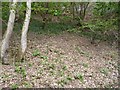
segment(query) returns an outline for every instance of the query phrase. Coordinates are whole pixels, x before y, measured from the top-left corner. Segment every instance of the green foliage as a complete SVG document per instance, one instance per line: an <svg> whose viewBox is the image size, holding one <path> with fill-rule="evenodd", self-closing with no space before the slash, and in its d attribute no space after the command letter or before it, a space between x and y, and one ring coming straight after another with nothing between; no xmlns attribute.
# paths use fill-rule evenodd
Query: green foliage
<svg viewBox="0 0 120 90"><path fill-rule="evenodd" d="M24 80L23 84L25 88L32 88L32 87L29 82L25 81Z"/></svg>
<svg viewBox="0 0 120 90"><path fill-rule="evenodd" d="M6 21L7 22L9 17L10 9L12 8L11 4L13 3L7 2L2 2L2 19ZM26 3L24 2L21 2L17 3L17 4L15 8L15 10L18 16L19 14L20 18L23 18L24 16L24 11L26 11Z"/></svg>
<svg viewBox="0 0 120 90"><path fill-rule="evenodd" d="M64 65L62 68L63 70L67 70L67 66Z"/></svg>
<svg viewBox="0 0 120 90"><path fill-rule="evenodd" d="M39 56L40 54L39 50L35 50L32 54L34 56Z"/></svg>
<svg viewBox="0 0 120 90"><path fill-rule="evenodd" d="M1 78L9 78L9 75L5 74L1 75Z"/></svg>
<svg viewBox="0 0 120 90"><path fill-rule="evenodd" d="M7 22L9 15L9 10L10 10L9 6L9 2L2 2L2 19L6 21Z"/></svg>
<svg viewBox="0 0 120 90"><path fill-rule="evenodd" d="M51 76L55 75L54 71L52 70L51 69L50 74Z"/></svg>
<svg viewBox="0 0 120 90"><path fill-rule="evenodd" d="M40 58L45 59L43 60L48 60L48 57L46 56L41 55Z"/></svg>
<svg viewBox="0 0 120 90"><path fill-rule="evenodd" d="M82 27L79 28L78 31L77 30L75 31L81 33L81 34L86 36L89 37L90 37L95 40L95 39L102 40L110 40L108 41L114 40L118 40L117 29L118 31L118 26L117 21L118 17L117 13L118 11L118 7L117 3L112 2L106 3L108 2L99 2L94 5L94 6L92 19L86 22L83 22Z"/></svg>
<svg viewBox="0 0 120 90"><path fill-rule="evenodd" d="M101 67L100 72L106 75L108 75L109 70L106 68L102 68Z"/></svg>
<svg viewBox="0 0 120 90"><path fill-rule="evenodd" d="M72 77L68 76L67 76L66 80L67 78L67 80L72 81L73 80Z"/></svg>
<svg viewBox="0 0 120 90"><path fill-rule="evenodd" d="M15 89L19 88L18 84L12 84L11 86L12 90L17 90Z"/></svg>
<svg viewBox="0 0 120 90"><path fill-rule="evenodd" d="M58 85L59 83L62 87L63 86L68 83L68 82L73 80L73 78L72 77L68 75L68 76L58 82Z"/></svg>
<svg viewBox="0 0 120 90"><path fill-rule="evenodd" d="M16 66L15 68L15 72L16 72L22 75L24 79L25 76L26 78L26 72L25 68L20 66Z"/></svg>
<svg viewBox="0 0 120 90"><path fill-rule="evenodd" d="M64 76L64 71L62 70L60 70L59 73L60 76Z"/></svg>
<svg viewBox="0 0 120 90"><path fill-rule="evenodd" d="M58 35L62 33L66 30L69 29L71 29L75 26L71 23L69 24L67 23L55 23L51 22L46 25L45 30L42 29L42 22L38 21L39 20L35 20L31 22L30 25L29 30L33 32L35 32L39 34L48 35Z"/></svg>
<svg viewBox="0 0 120 90"><path fill-rule="evenodd" d="M62 80L57 83L60 84L61 86L65 86L63 85L67 84L67 80L65 79Z"/></svg>
<svg viewBox="0 0 120 90"><path fill-rule="evenodd" d="M78 53L87 57L91 57L90 56L89 52L86 52L83 50L78 46L76 46L75 49Z"/></svg>
<svg viewBox="0 0 120 90"><path fill-rule="evenodd" d="M19 19L24 20L26 10L27 6L26 8L26 3L24 2L19 2L17 5L16 10L16 14L19 15Z"/></svg>
<svg viewBox="0 0 120 90"><path fill-rule="evenodd" d="M46 3L42 2L34 2L36 3L32 3L32 9L34 12L35 13L41 13L45 14L47 10L48 14L50 14L56 16L62 15L60 14L62 13L60 9L54 7L60 7L61 2L60 4L57 3L58 6L55 5L57 4L52 2L48 3L48 6ZM47 6L47 7L46 8L46 6Z"/></svg>
<svg viewBox="0 0 120 90"><path fill-rule="evenodd" d="M55 65L54 64L50 64L49 67L51 69L55 69Z"/></svg>
<svg viewBox="0 0 120 90"><path fill-rule="evenodd" d="M81 33L81 31L76 28L71 28L73 29L68 29L67 32L74 33Z"/></svg>
<svg viewBox="0 0 120 90"><path fill-rule="evenodd" d="M87 63L83 63L82 65L87 68L88 66L88 64Z"/></svg>
<svg viewBox="0 0 120 90"><path fill-rule="evenodd" d="M59 83L62 87L63 86L68 83L68 80L67 79L63 79L59 81L58 80L58 85Z"/></svg>
<svg viewBox="0 0 120 90"><path fill-rule="evenodd" d="M84 79L83 75L79 74L75 76L75 79L79 79L82 83Z"/></svg>
<svg viewBox="0 0 120 90"><path fill-rule="evenodd" d="M80 54L84 54L83 50L78 46L75 47L75 48Z"/></svg>
<svg viewBox="0 0 120 90"><path fill-rule="evenodd" d="M117 14L118 8L118 3L114 2L97 2L95 6L94 5L94 9L93 13L97 16L106 17L106 14L108 17L112 17L109 15L114 14L112 15Z"/></svg>
<svg viewBox="0 0 120 90"><path fill-rule="evenodd" d="M79 6L81 7L83 6L87 6L88 3L81 2L79 3L74 3L74 6L71 7L71 3L70 2L64 3L58 3L52 2L48 3L44 2L32 2L32 19L30 25L29 30L37 32L38 34L42 34L53 35L53 34L57 35L61 33L66 30L68 30L68 32L72 32L79 33L82 35L83 35L94 38L95 39L102 40L118 40L118 35L116 34L118 26L117 22L118 18L118 14L117 14L119 10L118 7L118 3L112 2L100 2L94 3L94 7L91 12L93 12L93 15L91 20L86 22L83 21L82 18L84 16L84 11L78 11L74 12L75 16L75 20L72 21L73 8L75 8ZM24 19L26 8L26 3L24 2L18 2L16 10L18 16L19 14L19 19L21 19L21 21L24 21ZM6 22L8 21L9 13L10 7L9 9L9 4L12 4L8 2L2 2L2 19ZM44 31L42 27L43 25L43 21L38 21L33 19L33 16L36 14L43 18L50 18L50 20L46 21L46 23ZM15 23L15 30L21 30L23 24L21 23ZM52 21L51 23L51 18L53 18L54 17L59 17L59 23L54 22ZM77 21L78 22L82 25L77 25L80 27L75 26ZM6 31L6 26L3 25L3 27ZM114 32L111 34L109 34L109 32ZM79 15L81 12L83 15ZM85 13L87 17L87 15L89 13ZM65 23L68 22L70 23ZM73 22L70 22L71 21Z"/></svg>
<svg viewBox="0 0 120 90"><path fill-rule="evenodd" d="M92 25L94 24L96 26L91 29L95 30L101 30L103 32L111 30L117 30L117 24L118 14L117 16L118 8L118 4L114 2L110 2L106 3L105 2L101 3L96 3L96 4L93 11L94 15L96 19L97 20L93 20L95 21Z"/></svg>
<svg viewBox="0 0 120 90"><path fill-rule="evenodd" d="M32 63L27 64L30 66L28 67L32 67Z"/></svg>

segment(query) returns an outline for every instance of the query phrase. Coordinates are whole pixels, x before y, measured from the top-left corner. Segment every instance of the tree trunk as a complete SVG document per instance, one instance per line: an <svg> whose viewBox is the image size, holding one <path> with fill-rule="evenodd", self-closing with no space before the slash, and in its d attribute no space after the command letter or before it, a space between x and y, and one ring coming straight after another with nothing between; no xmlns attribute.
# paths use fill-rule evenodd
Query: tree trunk
<svg viewBox="0 0 120 90"><path fill-rule="evenodd" d="M75 2L71 2L71 8L73 20L75 19L75 12L74 8Z"/></svg>
<svg viewBox="0 0 120 90"><path fill-rule="evenodd" d="M87 8L88 8L89 2L85 3L87 4L84 4L83 16L83 20L84 20Z"/></svg>
<svg viewBox="0 0 120 90"><path fill-rule="evenodd" d="M4 58L7 56L7 52L6 52L9 47L9 40L11 36L13 29L15 17L15 9L17 2L17 0L13 0L12 9L11 7L9 19L7 27L7 30L4 36L4 38L2 42L1 49L1 56L2 64L8 64L8 62L7 58Z"/></svg>
<svg viewBox="0 0 120 90"><path fill-rule="evenodd" d="M0 47L1 47L1 42L2 42L2 13L0 13L0 18L1 20L0 20ZM0 2L0 8L2 8L2 2ZM0 12L2 12L2 10L0 9ZM1 48L0 48L0 51L1 51ZM1 74L1 72L0 73ZM0 65L1 66L1 65ZM1 68L1 67L0 67ZM0 71L1 71L1 70Z"/></svg>
<svg viewBox="0 0 120 90"><path fill-rule="evenodd" d="M49 3L47 2L46 1L44 7L48 10L46 10L44 14L43 12L43 24L42 29L45 29L45 27L47 24L48 15Z"/></svg>
<svg viewBox="0 0 120 90"><path fill-rule="evenodd" d="M21 53L20 57L21 55L20 59L23 60L24 59L24 55L26 51L27 45L27 34L30 20L31 14L31 0L28 0L27 3L26 17L24 23L22 30L21 43L21 51L20 55Z"/></svg>

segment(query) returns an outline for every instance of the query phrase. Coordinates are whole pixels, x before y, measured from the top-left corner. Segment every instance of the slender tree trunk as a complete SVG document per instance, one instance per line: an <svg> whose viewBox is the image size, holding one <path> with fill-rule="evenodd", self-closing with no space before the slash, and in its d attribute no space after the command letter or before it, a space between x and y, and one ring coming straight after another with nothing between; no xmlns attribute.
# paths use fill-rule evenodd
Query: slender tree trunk
<svg viewBox="0 0 120 90"><path fill-rule="evenodd" d="M77 5L78 4L74 3L74 6L76 10L75 14L76 12L76 16L78 16L78 10Z"/></svg>
<svg viewBox="0 0 120 90"><path fill-rule="evenodd" d="M71 8L73 19L74 21L75 17L75 11L74 7L75 3L74 5L75 2L71 2Z"/></svg>
<svg viewBox="0 0 120 90"><path fill-rule="evenodd" d="M0 18L1 20L0 20L0 47L1 47L1 43L2 43L2 13L0 13ZM2 8L2 2L0 2L0 12L2 12L1 8ZM1 48L0 48L0 51L1 51ZM6 24L6 25L8 25ZM0 71L2 71L0 70ZM0 66L1 66L1 65ZM1 67L0 67L1 68ZM0 74L1 74L1 73Z"/></svg>
<svg viewBox="0 0 120 90"><path fill-rule="evenodd" d="M83 16L83 20L84 20L87 8L88 8L89 3L88 1L85 5L84 3L84 7Z"/></svg>
<svg viewBox="0 0 120 90"><path fill-rule="evenodd" d="M21 60L24 59L24 55L26 51L27 45L27 34L30 20L31 14L31 0L28 0L27 3L26 17L24 23L22 30L21 43L21 54L20 52L21 56L20 54L21 57L20 58Z"/></svg>
<svg viewBox="0 0 120 90"><path fill-rule="evenodd" d="M80 4L81 11L80 9L80 19L83 20L83 12L84 8L83 7L84 3L82 1Z"/></svg>
<svg viewBox="0 0 120 90"><path fill-rule="evenodd" d="M45 13L44 15L43 13L43 29L45 29L45 27L47 24L48 15L49 3L47 2L46 1L44 7L47 9Z"/></svg>
<svg viewBox="0 0 120 90"><path fill-rule="evenodd" d="M5 57L7 56L7 52L6 52L9 47L9 40L11 36L13 29L15 17L15 9L17 2L17 0L13 0L12 9L11 7L9 19L7 27L7 30L4 36L4 38L2 42L1 49L1 56L2 64L8 64L8 61ZM5 59L6 59L6 60L5 61Z"/></svg>

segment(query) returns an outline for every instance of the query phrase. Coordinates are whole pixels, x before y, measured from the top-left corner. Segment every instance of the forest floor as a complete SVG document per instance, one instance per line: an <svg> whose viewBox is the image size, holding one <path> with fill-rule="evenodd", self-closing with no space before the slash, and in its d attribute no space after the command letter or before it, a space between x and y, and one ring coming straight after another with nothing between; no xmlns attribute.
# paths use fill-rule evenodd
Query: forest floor
<svg viewBox="0 0 120 90"><path fill-rule="evenodd" d="M17 62L11 61L12 59L10 59L11 64L9 65L2 65L2 71L0 77L0 86L5 87L10 87L14 88L19 87L25 87L23 88L30 87L28 88L33 87L39 88L48 87L54 88L55 87L59 87L72 88L70 87L79 88L99 88L108 87L106 88L114 87L118 87L118 68L117 64L118 58L117 47L116 49L117 44L113 46L111 46L106 42L101 42L97 45L91 44L89 39L78 35L65 32L61 34L57 35L40 35L34 32L29 31L28 36L28 46L26 54L26 60L23 62ZM17 49L15 49L19 46L20 42L20 39L19 34L15 33L12 37L12 39L10 45L10 49L9 51L11 56L16 57L14 58L15 60L17 56Z"/></svg>

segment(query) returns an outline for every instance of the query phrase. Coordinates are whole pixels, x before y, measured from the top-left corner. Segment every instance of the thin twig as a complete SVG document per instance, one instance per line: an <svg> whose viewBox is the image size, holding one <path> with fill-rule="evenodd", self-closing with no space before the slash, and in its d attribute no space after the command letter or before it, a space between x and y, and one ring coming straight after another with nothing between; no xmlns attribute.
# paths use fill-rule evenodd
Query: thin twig
<svg viewBox="0 0 120 90"><path fill-rule="evenodd" d="M5 21L5 19L4 21L1 17L0 19L7 27L7 23Z"/></svg>

